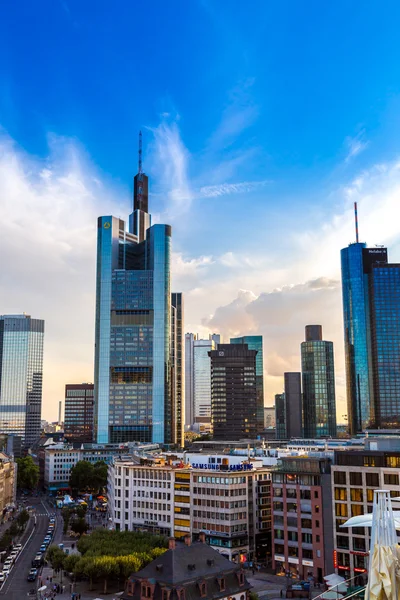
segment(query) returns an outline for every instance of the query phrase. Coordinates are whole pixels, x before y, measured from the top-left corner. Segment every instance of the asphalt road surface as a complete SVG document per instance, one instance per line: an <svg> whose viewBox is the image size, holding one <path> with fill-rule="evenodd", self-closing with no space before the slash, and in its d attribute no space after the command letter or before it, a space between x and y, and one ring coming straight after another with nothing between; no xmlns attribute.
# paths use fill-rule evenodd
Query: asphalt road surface
<svg viewBox="0 0 400 600"><path fill-rule="evenodd" d="M49 515L52 511L44 498L28 498L28 505L33 507L36 512L36 528L33 524L33 519L31 519L25 532L21 542L23 545L27 542L14 565L6 581L0 591L0 597L2 596L9 600L20 600L27 599L29 590L33 588L37 589L37 582L27 582L27 576L31 567L31 563L39 549L47 532L49 521Z"/></svg>

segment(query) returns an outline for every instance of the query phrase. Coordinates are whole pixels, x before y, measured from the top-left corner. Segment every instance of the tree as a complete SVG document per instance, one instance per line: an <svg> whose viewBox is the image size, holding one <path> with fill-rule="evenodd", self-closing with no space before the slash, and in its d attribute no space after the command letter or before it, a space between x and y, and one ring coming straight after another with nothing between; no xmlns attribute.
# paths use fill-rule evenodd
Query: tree
<svg viewBox="0 0 400 600"><path fill-rule="evenodd" d="M82 460L77 462L71 470L69 484L72 489L74 493L91 489L94 468L92 464L87 461Z"/></svg>
<svg viewBox="0 0 400 600"><path fill-rule="evenodd" d="M17 459L16 462L18 466L17 471L17 487L20 489L27 489L32 490L37 486L39 479L39 468L34 462L32 457L28 455L27 457Z"/></svg>
<svg viewBox="0 0 400 600"><path fill-rule="evenodd" d="M259 597L257 593L255 592L250 592L249 596L249 600L259 600Z"/></svg>
<svg viewBox="0 0 400 600"><path fill-rule="evenodd" d="M101 492L107 485L108 468L107 464L103 461L99 461L94 464L93 468L92 479L91 483L94 490Z"/></svg>
<svg viewBox="0 0 400 600"><path fill-rule="evenodd" d="M117 576L119 572L119 567L118 563L114 557L110 556L101 556L93 559L97 572L100 577L104 579L104 586L103 593L107 595L107 587L108 581L111 576Z"/></svg>
<svg viewBox="0 0 400 600"><path fill-rule="evenodd" d="M64 523L63 526L63 533L66 534L68 530L69 523L73 510L72 508L64 507L62 510L62 515Z"/></svg>
<svg viewBox="0 0 400 600"><path fill-rule="evenodd" d="M70 527L72 531L80 535L84 534L88 530L89 526L84 517L83 518L79 518L72 521Z"/></svg>
<svg viewBox="0 0 400 600"><path fill-rule="evenodd" d="M57 546L54 545L49 547L47 554L47 556L54 570L63 569L66 556L63 551Z"/></svg>
<svg viewBox="0 0 400 600"><path fill-rule="evenodd" d="M70 554L69 556L65 555L64 564L64 569L69 573L73 573L77 574L81 572L80 568L77 568L77 564L82 560L81 556L77 554Z"/></svg>
<svg viewBox="0 0 400 600"><path fill-rule="evenodd" d="M86 576L89 577L90 585L90 590L93 590L93 579L97 574L98 576L98 568L93 558L89 557L85 557L81 559L81 563L79 567Z"/></svg>
<svg viewBox="0 0 400 600"><path fill-rule="evenodd" d="M20 528L20 529L24 529L27 522L28 522L29 518L29 513L26 511L28 510L23 509L20 513L17 518L17 522Z"/></svg>
<svg viewBox="0 0 400 600"><path fill-rule="evenodd" d="M140 570L142 566L143 562L138 554L131 554L126 556L121 556L117 559L119 566L119 573L122 579L126 581L132 573L134 573Z"/></svg>

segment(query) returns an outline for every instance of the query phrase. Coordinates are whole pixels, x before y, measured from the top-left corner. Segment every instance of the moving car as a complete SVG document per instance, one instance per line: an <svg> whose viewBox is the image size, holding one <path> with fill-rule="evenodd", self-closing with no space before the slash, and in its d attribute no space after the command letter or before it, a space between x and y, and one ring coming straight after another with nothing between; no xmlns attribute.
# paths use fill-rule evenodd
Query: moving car
<svg viewBox="0 0 400 600"><path fill-rule="evenodd" d="M42 554L38 553L35 557L32 562L32 567L38 568L42 565L43 561L43 557Z"/></svg>
<svg viewBox="0 0 400 600"><path fill-rule="evenodd" d="M29 572L27 577L27 581L35 581L37 577L38 573L38 569L34 568L32 568Z"/></svg>

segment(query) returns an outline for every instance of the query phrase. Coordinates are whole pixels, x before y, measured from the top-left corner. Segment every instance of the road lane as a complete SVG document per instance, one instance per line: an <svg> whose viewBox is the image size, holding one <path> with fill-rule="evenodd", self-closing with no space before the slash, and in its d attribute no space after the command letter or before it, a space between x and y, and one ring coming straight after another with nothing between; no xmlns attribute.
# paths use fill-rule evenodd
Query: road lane
<svg viewBox="0 0 400 600"><path fill-rule="evenodd" d="M9 600L21 600L27 597L29 590L37 587L37 582L27 582L27 576L35 555L39 550L47 531L49 522L49 509L40 498L30 498L29 503L36 511L36 516L37 522L32 536L19 556L0 593L0 596L4 596ZM33 523L30 523L28 534L32 531Z"/></svg>

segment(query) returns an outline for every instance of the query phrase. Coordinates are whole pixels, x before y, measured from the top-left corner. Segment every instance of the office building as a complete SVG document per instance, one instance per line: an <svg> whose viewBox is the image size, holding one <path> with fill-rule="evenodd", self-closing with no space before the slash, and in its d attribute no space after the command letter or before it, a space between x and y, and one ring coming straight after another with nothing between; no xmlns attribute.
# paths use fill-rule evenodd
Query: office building
<svg viewBox="0 0 400 600"><path fill-rule="evenodd" d="M302 377L303 387L303 410L304 438L329 437L336 437L336 431L335 380L333 342L322 340L322 327L318 325L307 325L305 331L307 340L301 344Z"/></svg>
<svg viewBox="0 0 400 600"><path fill-rule="evenodd" d="M275 411L276 433L276 438L281 440L287 439L286 413L285 393L275 394Z"/></svg>
<svg viewBox="0 0 400 600"><path fill-rule="evenodd" d="M351 435L362 431L375 424L374 383L372 369L373 352L371 345L371 317L370 282L373 265L386 265L388 261L387 249L382 247L367 248L365 243L356 242L341 250L342 291L345 347L346 379L349 427Z"/></svg>
<svg viewBox="0 0 400 600"><path fill-rule="evenodd" d="M264 407L264 429L273 428L275 428L276 424L275 410L275 406L271 406L273 407Z"/></svg>
<svg viewBox="0 0 400 600"><path fill-rule="evenodd" d="M185 462L178 457L166 455L151 459L134 460L116 456L109 466L107 495L110 503L112 523L117 530L137 530L181 538L188 534L197 539L204 531L207 543L232 561L243 562L256 556L265 561L266 553L270 551L271 521L271 467L263 467L263 461L256 458L248 461L246 456L231 456L216 454L185 453Z"/></svg>
<svg viewBox="0 0 400 600"><path fill-rule="evenodd" d="M272 527L273 544L272 565L277 574L289 574L295 578L307 580L310 576L322 583L323 577L332 573L333 569L332 508L331 474L331 460L326 458L298 457L286 457L280 459L280 463L272 473L272 494L273 498Z"/></svg>
<svg viewBox="0 0 400 600"><path fill-rule="evenodd" d="M65 388L65 403L64 426L64 432L66 440L73 442L93 442L93 414L94 392L94 385L91 383L83 383L81 384L67 384Z"/></svg>
<svg viewBox="0 0 400 600"><path fill-rule="evenodd" d="M286 435L288 439L302 436L302 404L301 381L301 373L297 372L286 372L284 375L284 387L286 422Z"/></svg>
<svg viewBox="0 0 400 600"><path fill-rule="evenodd" d="M372 513L374 490L390 490L391 496L399 497L400 473L400 452L399 437L391 439L385 438L381 440L370 438L366 439L366 448L361 450L336 451L334 463L332 467L332 481L334 532L335 567L340 575L347 579L360 576L358 583L363 583L368 567L371 528L353 528L341 527L349 517Z"/></svg>
<svg viewBox="0 0 400 600"><path fill-rule="evenodd" d="M128 579L122 600L137 600L150 599L171 600L180 599L195 600L203 598L223 600L247 600L249 596L250 585L241 566L235 565L206 544L205 535L201 533L199 541L193 543L189 535L184 538L184 542L177 542L172 537L169 541L169 549L163 554L155 559L141 570L131 575Z"/></svg>
<svg viewBox="0 0 400 600"><path fill-rule="evenodd" d="M183 293L172 293L171 298L171 345L172 383L173 387L172 396L173 416L172 420L173 424L173 443L183 447L184 443L185 407L185 348L183 336L184 312Z"/></svg>
<svg viewBox="0 0 400 600"><path fill-rule="evenodd" d="M8 520L5 516L7 509L11 510L15 508L16 497L17 475L16 463L6 454L0 451L0 512L3 520Z"/></svg>
<svg viewBox="0 0 400 600"><path fill-rule="evenodd" d="M170 444L174 442L172 366L171 355L171 302L170 279L171 226L159 224L151 226L151 219L148 210L148 180L142 169L140 148L139 171L134 180L134 195L133 212L129 218L129 231L126 230L124 221L111 215L98 218L98 234L96 300L94 419L95 440L99 443L122 443L128 441L150 442Z"/></svg>
<svg viewBox="0 0 400 600"><path fill-rule="evenodd" d="M258 429L257 410L258 406L256 376L256 360L257 350L249 350L247 344L220 344L217 350L212 350L208 353L211 358L211 409L213 436L215 440L237 440L245 438L253 439L257 437Z"/></svg>
<svg viewBox="0 0 400 600"><path fill-rule="evenodd" d="M27 314L17 315L0 316L0 433L14 434L22 439L23 446L29 448L39 439L40 435L43 372L43 354L44 320L34 319Z"/></svg>
<svg viewBox="0 0 400 600"><path fill-rule="evenodd" d="M208 339L199 339L197 334L187 333L185 337L185 388L187 413L186 418L186 425L200 431L210 431L211 425L211 360L208 353L212 350L215 350L220 342L220 336L216 334L210 334Z"/></svg>
<svg viewBox="0 0 400 600"><path fill-rule="evenodd" d="M230 344L247 344L249 350L253 350L257 351L256 358L256 377L257 399L257 421L258 433L264 430L264 388L263 381L264 383L263 370L263 340L262 336L243 336L236 338L230 338Z"/></svg>

